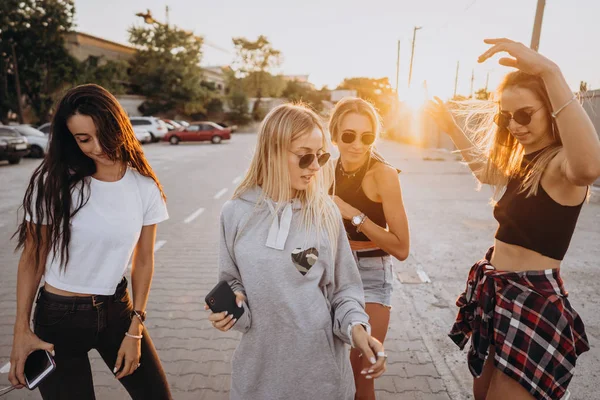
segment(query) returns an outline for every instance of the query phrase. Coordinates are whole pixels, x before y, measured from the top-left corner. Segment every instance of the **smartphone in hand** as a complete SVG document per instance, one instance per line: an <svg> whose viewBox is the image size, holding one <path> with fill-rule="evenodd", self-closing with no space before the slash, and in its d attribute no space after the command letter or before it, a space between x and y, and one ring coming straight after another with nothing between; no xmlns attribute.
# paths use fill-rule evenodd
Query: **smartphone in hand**
<svg viewBox="0 0 600 400"><path fill-rule="evenodd" d="M236 297L229 284L225 281L221 281L206 295L205 302L214 313L218 313L227 311L229 315L233 315L235 319L239 319L244 313L244 309L239 307L236 302Z"/></svg>
<svg viewBox="0 0 600 400"><path fill-rule="evenodd" d="M31 390L35 389L42 381L56 369L56 364L51 354L45 350L36 350L29 355L25 361L24 374L27 388Z"/></svg>

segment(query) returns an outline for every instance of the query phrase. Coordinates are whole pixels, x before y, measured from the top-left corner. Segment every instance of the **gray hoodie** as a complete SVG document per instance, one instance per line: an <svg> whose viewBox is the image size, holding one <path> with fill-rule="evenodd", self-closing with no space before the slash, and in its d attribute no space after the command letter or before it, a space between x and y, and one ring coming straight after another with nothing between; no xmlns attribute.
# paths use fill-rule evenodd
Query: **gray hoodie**
<svg viewBox="0 0 600 400"><path fill-rule="evenodd" d="M297 201L287 204L279 218L275 216L273 203L269 200L256 206L263 190L256 188L224 204L221 215L221 232L219 266L219 280L227 280L234 291L244 292L248 301L243 305L245 312L233 329L244 333L232 359L232 380L230 396L232 400L268 400L275 399L298 400L350 400L354 398L354 381L347 348L344 343L350 344L350 327L359 322L368 327L368 316L364 310L364 296L360 276L347 239L341 217L339 219L339 237L334 258L325 234L318 245L315 234L307 234L302 226L301 203Z"/></svg>

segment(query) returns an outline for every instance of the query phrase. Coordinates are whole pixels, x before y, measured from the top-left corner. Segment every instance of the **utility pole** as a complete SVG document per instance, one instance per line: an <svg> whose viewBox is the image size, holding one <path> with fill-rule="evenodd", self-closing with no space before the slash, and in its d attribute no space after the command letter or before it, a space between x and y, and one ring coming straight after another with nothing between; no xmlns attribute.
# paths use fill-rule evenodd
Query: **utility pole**
<svg viewBox="0 0 600 400"><path fill-rule="evenodd" d="M454 93L453 98L456 98L457 94L458 77L459 71L459 61L457 61L456 73L455 80Z"/></svg>
<svg viewBox="0 0 600 400"><path fill-rule="evenodd" d="M396 73L396 83L395 88L396 94L398 97L399 82L399 78L400 58L400 45L401 43L399 39L397 42L397 54Z"/></svg>
<svg viewBox="0 0 600 400"><path fill-rule="evenodd" d="M24 123L23 115L22 98L20 82L19 77L18 67L18 63L16 55L15 44L11 43L14 72L14 76L17 95L17 105L19 117L19 123L22 124Z"/></svg>
<svg viewBox="0 0 600 400"><path fill-rule="evenodd" d="M530 47L537 52L539 48L541 32L543 16L546 3L546 0L538 0L537 5L536 13L534 23L531 45Z"/></svg>
<svg viewBox="0 0 600 400"><path fill-rule="evenodd" d="M486 94L488 91L489 81L489 77L490 73L488 71L487 73L485 87Z"/></svg>
<svg viewBox="0 0 600 400"><path fill-rule="evenodd" d="M166 20L166 26L168 30L169 24L169 6L167 5L165 6Z"/></svg>
<svg viewBox="0 0 600 400"><path fill-rule="evenodd" d="M412 46L410 64L409 73L408 84L409 89L410 87L412 76L413 64L415 48L416 34L416 32L419 30L423 28L415 26L413 30L413 35Z"/></svg>
<svg viewBox="0 0 600 400"><path fill-rule="evenodd" d="M470 88L470 98L473 98L474 85L475 73L474 75L474 70L473 68L472 72Z"/></svg>

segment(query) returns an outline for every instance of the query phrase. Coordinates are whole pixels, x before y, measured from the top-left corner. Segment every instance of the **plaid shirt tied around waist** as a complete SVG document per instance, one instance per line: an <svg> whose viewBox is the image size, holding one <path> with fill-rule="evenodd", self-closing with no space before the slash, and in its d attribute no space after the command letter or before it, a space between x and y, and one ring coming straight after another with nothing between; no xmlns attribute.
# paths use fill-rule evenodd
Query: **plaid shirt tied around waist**
<svg viewBox="0 0 600 400"><path fill-rule="evenodd" d="M462 350L471 338L468 363L472 376L479 377L482 373L490 345L495 347L494 366L517 381L537 399L559 399L563 396L572 377L577 357L590 348L583 323L578 314L571 307L558 269L520 272L497 271L490 263L493 247L488 250L485 258L477 262L470 270L466 290L457 298L458 314L449 336Z"/></svg>

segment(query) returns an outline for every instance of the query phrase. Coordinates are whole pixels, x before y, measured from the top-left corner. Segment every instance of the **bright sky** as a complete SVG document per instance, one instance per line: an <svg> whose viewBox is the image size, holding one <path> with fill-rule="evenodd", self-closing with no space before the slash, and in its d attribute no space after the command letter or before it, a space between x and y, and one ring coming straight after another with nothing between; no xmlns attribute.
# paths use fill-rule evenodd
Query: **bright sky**
<svg viewBox="0 0 600 400"><path fill-rule="evenodd" d="M452 96L457 61L460 61L458 93L468 95L473 68L475 72L475 89L485 86L486 76L490 72L489 88L495 88L508 69L497 64L496 58L482 65L476 64L477 56L488 48L482 40L487 37L507 37L530 44L537 0L371 0L367 2L360 0L251 0L205 1L175 0L75 0L77 30L126 44L128 26L143 23L135 13L150 9L157 20L165 21L165 5L170 7L170 23L203 36L210 46L204 46L203 65L226 65L232 62L234 54L231 38L241 36L254 40L260 34L266 35L275 48L282 51L284 61L278 72L286 74L308 74L311 82L333 88L348 76L387 77L395 85L397 40L401 39L400 72L400 97L406 96L413 26L423 26L417 33L412 86L419 88L426 79L430 95ZM581 80L587 81L592 89L600 88L600 51L596 50L597 40L600 36L600 2L596 0L547 0L541 37L540 52L559 64L572 88L577 90Z"/></svg>

